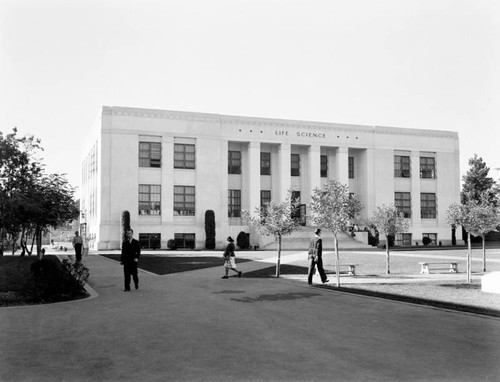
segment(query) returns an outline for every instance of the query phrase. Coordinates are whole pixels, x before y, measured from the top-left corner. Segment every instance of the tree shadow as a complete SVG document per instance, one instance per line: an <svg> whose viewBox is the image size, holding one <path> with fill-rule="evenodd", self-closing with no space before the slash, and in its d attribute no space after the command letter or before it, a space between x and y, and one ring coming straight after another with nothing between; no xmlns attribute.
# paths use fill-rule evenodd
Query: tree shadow
<svg viewBox="0 0 500 382"><path fill-rule="evenodd" d="M267 302L285 301L296 300L306 298L310 298L321 295L317 293L307 292L293 292L291 293L283 293L264 295L258 295L255 297L231 298L232 301L240 302L244 303Z"/></svg>

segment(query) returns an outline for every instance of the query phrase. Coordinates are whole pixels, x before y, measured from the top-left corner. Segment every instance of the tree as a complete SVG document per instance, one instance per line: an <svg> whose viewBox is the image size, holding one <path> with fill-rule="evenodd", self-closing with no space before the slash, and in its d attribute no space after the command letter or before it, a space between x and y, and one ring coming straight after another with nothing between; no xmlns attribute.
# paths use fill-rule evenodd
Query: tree
<svg viewBox="0 0 500 382"><path fill-rule="evenodd" d="M348 186L341 183L333 179L329 179L321 188L314 188L311 200L312 220L317 227L331 231L334 236L335 254L337 281L337 286L340 286L339 263L338 240L338 234L347 230L351 220L357 216L363 207L360 201L350 195Z"/></svg>
<svg viewBox="0 0 500 382"><path fill-rule="evenodd" d="M41 257L41 237L49 228L65 223L78 217L79 211L75 204L74 197L74 188L70 186L63 174L57 174L45 175L43 166L35 156L37 150L41 150L40 141L32 136L17 137L17 129L13 128L13 133L4 136L0 131L0 231L2 247L6 232L10 234L13 244L21 235L21 245L25 242L24 238L28 233L32 233L37 246L37 253ZM24 245L23 252L27 249Z"/></svg>
<svg viewBox="0 0 500 382"><path fill-rule="evenodd" d="M130 213L128 210L124 210L123 212L122 210L121 221L121 243L128 239L126 234L127 232L131 228L130 223Z"/></svg>
<svg viewBox="0 0 500 382"><path fill-rule="evenodd" d="M462 177L463 183L461 196L462 204L466 204L469 201L475 201L479 203L485 202L496 205L498 199L497 199L495 191L495 182L492 178L488 176L489 170L482 158L475 154L473 158L470 158L468 163L470 167L466 174Z"/></svg>
<svg viewBox="0 0 500 382"><path fill-rule="evenodd" d="M408 221L404 217L404 213L400 211L393 205L383 205L377 207L371 218L367 220L367 225L372 232L372 234L375 234L375 230L379 233L384 235L386 240L385 249L386 247L386 274L390 274L390 252L389 237L391 236L395 237L399 233L403 233L407 231L409 227Z"/></svg>
<svg viewBox="0 0 500 382"><path fill-rule="evenodd" d="M206 235L205 246L206 249L215 249L216 243L216 230L215 215L213 210L207 210L205 213L205 231Z"/></svg>
<svg viewBox="0 0 500 382"><path fill-rule="evenodd" d="M243 209L242 216L248 220L249 225L257 229L259 233L268 236L273 236L278 242L276 273L276 277L280 277L281 245L282 237L290 234L298 229L300 225L298 218L293 218L293 213L298 208L299 204L298 200L292 197L292 190L288 190L285 200L281 202L270 201L263 206L255 209L254 215Z"/></svg>

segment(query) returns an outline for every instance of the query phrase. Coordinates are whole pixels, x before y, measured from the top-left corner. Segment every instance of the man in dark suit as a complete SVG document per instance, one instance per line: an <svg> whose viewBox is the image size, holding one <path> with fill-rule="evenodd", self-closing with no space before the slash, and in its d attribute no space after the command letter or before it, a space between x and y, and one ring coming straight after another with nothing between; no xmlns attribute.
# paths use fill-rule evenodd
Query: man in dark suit
<svg viewBox="0 0 500 382"><path fill-rule="evenodd" d="M316 229L315 236L311 239L309 247L308 256L309 261L308 280L308 284L312 286L312 279L316 265L320 275L322 283L326 283L330 280L328 280L323 267L322 256L322 248L321 229Z"/></svg>
<svg viewBox="0 0 500 382"><path fill-rule="evenodd" d="M135 239L133 239L133 230L129 229L126 233L127 239L122 243L121 258L121 264L123 265L124 275L124 284L125 288L124 291L130 291L130 287L131 275L133 279L135 284L135 289L139 289L138 268L137 267L141 251L139 242Z"/></svg>

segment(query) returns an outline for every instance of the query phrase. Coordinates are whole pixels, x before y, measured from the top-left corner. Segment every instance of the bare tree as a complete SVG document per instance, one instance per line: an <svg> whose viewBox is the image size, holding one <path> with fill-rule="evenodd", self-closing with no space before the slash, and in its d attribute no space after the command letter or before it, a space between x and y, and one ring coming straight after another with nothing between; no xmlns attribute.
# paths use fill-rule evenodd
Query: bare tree
<svg viewBox="0 0 500 382"><path fill-rule="evenodd" d="M293 213L298 208L299 202L292 195L292 190L288 190L287 196L284 201L280 202L272 201L259 208L255 208L255 214L251 215L248 211L244 210L242 212L243 217L247 219L250 225L258 230L260 234L267 236L273 236L278 242L276 273L276 277L280 277L281 245L282 237L290 234L298 229L300 224L297 218L293 218Z"/></svg>
<svg viewBox="0 0 500 382"><path fill-rule="evenodd" d="M367 225L374 236L377 232L385 236L386 242L385 246L386 250L386 274L390 274L390 253L389 236L395 236L399 233L403 233L407 231L409 227L408 221L404 217L404 213L400 211L393 205L380 205L374 212L371 218L367 220Z"/></svg>
<svg viewBox="0 0 500 382"><path fill-rule="evenodd" d="M347 230L351 220L357 216L363 207L360 201L350 195L348 186L341 183L334 179L330 179L320 188L314 188L311 200L312 220L316 226L331 231L334 236L337 286L340 286L338 239L338 234Z"/></svg>

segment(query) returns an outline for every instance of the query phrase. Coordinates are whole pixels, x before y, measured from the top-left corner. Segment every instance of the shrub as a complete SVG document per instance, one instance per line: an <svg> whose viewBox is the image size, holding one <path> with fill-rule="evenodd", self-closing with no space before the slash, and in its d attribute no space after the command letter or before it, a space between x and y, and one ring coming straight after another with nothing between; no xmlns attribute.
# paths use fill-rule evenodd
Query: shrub
<svg viewBox="0 0 500 382"><path fill-rule="evenodd" d="M424 237L422 240L423 245L426 246L430 244L431 242L432 244L432 240L428 237Z"/></svg>
<svg viewBox="0 0 500 382"><path fill-rule="evenodd" d="M125 210L122 212L121 223L121 242L123 242L127 239L126 234L127 230L131 229L130 228L130 215L129 211Z"/></svg>
<svg viewBox="0 0 500 382"><path fill-rule="evenodd" d="M249 234L244 232L245 231L242 231L238 234L236 242L238 247L242 249L248 249L250 245Z"/></svg>
<svg viewBox="0 0 500 382"><path fill-rule="evenodd" d="M172 250L176 250L177 248L177 246L174 239L169 239L167 243L167 247Z"/></svg>
<svg viewBox="0 0 500 382"><path fill-rule="evenodd" d="M205 231L206 235L205 246L206 249L215 249L216 243L216 234L215 215L213 210L207 210L205 213Z"/></svg>

